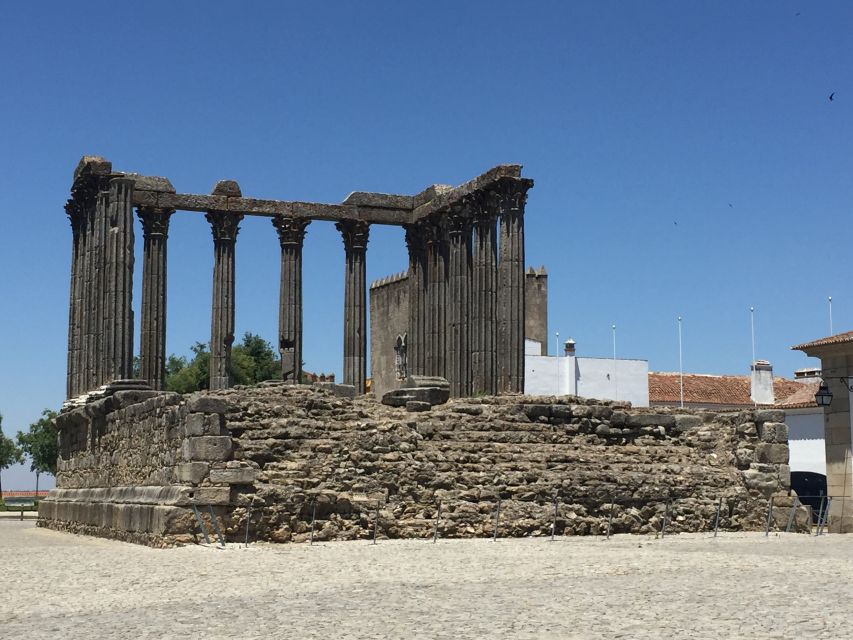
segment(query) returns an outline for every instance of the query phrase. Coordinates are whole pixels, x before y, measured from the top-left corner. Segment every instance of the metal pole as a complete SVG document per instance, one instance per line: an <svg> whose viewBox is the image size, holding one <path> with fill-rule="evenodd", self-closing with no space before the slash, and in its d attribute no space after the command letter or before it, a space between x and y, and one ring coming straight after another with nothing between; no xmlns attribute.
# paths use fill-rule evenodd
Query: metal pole
<svg viewBox="0 0 853 640"><path fill-rule="evenodd" d="M436 543L438 536L438 532L439 522L441 515L441 511L442 505L441 501L439 501L435 520L433 536L433 543Z"/></svg>
<svg viewBox="0 0 853 640"><path fill-rule="evenodd" d="M555 495L552 529L551 539L552 543L555 539L556 525L557 516L558 512L558 499Z"/></svg>
<svg viewBox="0 0 853 640"><path fill-rule="evenodd" d="M607 531L606 535L606 539L610 539L612 528L612 524L615 502L613 498L611 497L610 509L608 519Z"/></svg>
<svg viewBox="0 0 853 640"><path fill-rule="evenodd" d="M667 499L663 520L661 526L661 530L660 534L662 539L665 535L666 526L669 513L670 505L670 501L671 500Z"/></svg>
<svg viewBox="0 0 853 640"><path fill-rule="evenodd" d="M680 401L680 407L684 408L684 396L683 373L682 344L682 317L678 316L677 322L678 330L679 358L679 365Z"/></svg>
<svg viewBox="0 0 853 640"><path fill-rule="evenodd" d="M790 532L795 516L796 509L799 501L797 497L794 497L791 508L789 514L785 530L786 533Z"/></svg>
<svg viewBox="0 0 853 640"><path fill-rule="evenodd" d="M754 307L751 306L750 309L751 330L752 348L752 363L754 364L756 359L755 340L754 317Z"/></svg>
<svg viewBox="0 0 853 640"><path fill-rule="evenodd" d="M206 544L210 544L209 538L208 536L206 527L201 517L196 504L192 504L192 508L198 524L201 530L205 543Z"/></svg>
<svg viewBox="0 0 853 640"><path fill-rule="evenodd" d="M497 503L495 518L494 528L493 533L493 542L495 542L497 538L499 524L500 510L501 500L499 499Z"/></svg>
<svg viewBox="0 0 853 640"><path fill-rule="evenodd" d="M245 547L248 548L249 531L249 527L252 513L250 506L247 510L247 515L245 533Z"/></svg>
<svg viewBox="0 0 853 640"><path fill-rule="evenodd" d="M816 535L818 536L822 535L823 529L828 520L828 516L831 506L832 499L829 497L827 497L826 504L824 510L823 516L819 523L818 529Z"/></svg>
<svg viewBox="0 0 853 640"><path fill-rule="evenodd" d="M316 499L312 504L312 516L310 533L310 537L309 546L313 545L314 535L315 524L316 510Z"/></svg>
<svg viewBox="0 0 853 640"><path fill-rule="evenodd" d="M766 522L765 537L768 537L771 524L772 513L773 509L773 497L771 496L769 500L768 509L767 521Z"/></svg>
<svg viewBox="0 0 853 640"><path fill-rule="evenodd" d="M722 497L719 497L718 501L715 520L714 533L714 537L717 537L721 515Z"/></svg>
<svg viewBox="0 0 853 640"><path fill-rule="evenodd" d="M616 326L614 323L612 326L613 350L613 370L614 392L614 400L618 400L618 387L616 365L617 367L616 348Z"/></svg>
<svg viewBox="0 0 853 640"><path fill-rule="evenodd" d="M823 517L824 505L826 498L822 490L821 490L819 495L820 499L818 512L818 516L816 524L817 527L815 536L820 535L820 531L821 521Z"/></svg>
<svg viewBox="0 0 853 640"><path fill-rule="evenodd" d="M373 540L372 544L376 545L377 541L377 534L379 522L379 512L380 504L378 499L376 505L374 527L373 536Z"/></svg>
<svg viewBox="0 0 853 640"><path fill-rule="evenodd" d="M215 530L221 546L224 548L225 546L225 541L220 529L211 505L209 503L208 507L210 516Z"/></svg>
<svg viewBox="0 0 853 640"><path fill-rule="evenodd" d="M828 297L829 309L829 322L830 334L828 335L833 335L833 329L832 306L832 297L830 296Z"/></svg>

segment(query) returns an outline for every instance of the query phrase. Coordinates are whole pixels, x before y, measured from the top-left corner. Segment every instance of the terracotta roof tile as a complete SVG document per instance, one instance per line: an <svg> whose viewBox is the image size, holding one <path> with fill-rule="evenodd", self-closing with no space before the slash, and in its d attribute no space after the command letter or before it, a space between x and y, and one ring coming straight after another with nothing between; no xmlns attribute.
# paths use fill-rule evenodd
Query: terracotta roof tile
<svg viewBox="0 0 853 640"><path fill-rule="evenodd" d="M823 338L791 347L792 350L804 350L809 348L853 342L853 331L846 332Z"/></svg>
<svg viewBox="0 0 853 640"><path fill-rule="evenodd" d="M711 405L731 405L754 406L751 396L751 376L691 374L684 374L684 402L688 404ZM649 372L649 403L680 403L680 382L678 373L660 372ZM774 380L774 393L777 404L784 401L797 392L801 391L804 384L776 376Z"/></svg>
<svg viewBox="0 0 853 640"><path fill-rule="evenodd" d="M781 402L777 400L776 406L789 409L800 408L817 407L814 396L818 389L820 381L815 382L801 383L797 383L801 388L796 391Z"/></svg>

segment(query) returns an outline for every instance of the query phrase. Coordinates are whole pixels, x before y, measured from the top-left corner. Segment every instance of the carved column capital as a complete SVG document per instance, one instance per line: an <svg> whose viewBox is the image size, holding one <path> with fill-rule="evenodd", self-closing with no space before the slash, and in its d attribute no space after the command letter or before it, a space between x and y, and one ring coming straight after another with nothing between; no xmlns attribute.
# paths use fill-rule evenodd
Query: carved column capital
<svg viewBox="0 0 853 640"><path fill-rule="evenodd" d="M405 240L407 247L410 256L421 256L425 254L429 233L428 226L420 222L415 222L417 223L404 225L405 235Z"/></svg>
<svg viewBox="0 0 853 640"><path fill-rule="evenodd" d="M307 227L310 223L310 219L299 217L281 215L277 215L272 218L272 223L277 231L281 247L290 246L297 246L302 247Z"/></svg>
<svg viewBox="0 0 853 640"><path fill-rule="evenodd" d="M471 228L472 218L472 213L468 202L463 199L451 205L447 214L447 225L448 235L452 238L469 232Z"/></svg>
<svg viewBox="0 0 853 640"><path fill-rule="evenodd" d="M348 220L335 223L336 229L342 234L346 252L357 251L366 251L369 233L369 224L362 221Z"/></svg>
<svg viewBox="0 0 853 640"><path fill-rule="evenodd" d="M243 218L243 214L225 211L208 211L205 216L207 220L211 225L213 238L215 243L235 243L239 230L239 223Z"/></svg>
<svg viewBox="0 0 853 640"><path fill-rule="evenodd" d="M489 190L487 195L489 207L497 210L497 213L502 216L519 214L523 212L526 203L528 190L533 186L533 181L529 179L519 178L506 178L499 181L494 187Z"/></svg>
<svg viewBox="0 0 853 640"><path fill-rule="evenodd" d="M155 238L167 239L170 219L175 210L161 207L145 206L141 206L137 208L137 215L142 225L144 239Z"/></svg>

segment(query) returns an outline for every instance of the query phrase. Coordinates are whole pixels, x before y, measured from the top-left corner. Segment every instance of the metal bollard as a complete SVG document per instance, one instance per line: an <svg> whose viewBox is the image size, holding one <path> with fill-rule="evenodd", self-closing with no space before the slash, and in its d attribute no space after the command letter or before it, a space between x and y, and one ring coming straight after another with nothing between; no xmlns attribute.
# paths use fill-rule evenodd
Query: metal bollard
<svg viewBox="0 0 853 640"><path fill-rule="evenodd" d="M612 524L615 502L613 498L611 498L610 509L608 519L607 531L606 535L606 539L610 539L612 528Z"/></svg>
<svg viewBox="0 0 853 640"><path fill-rule="evenodd" d="M554 509L552 527L551 539L552 543L555 539L556 525L557 516L558 512L558 499L559 498L555 497L554 504Z"/></svg>
<svg viewBox="0 0 853 640"><path fill-rule="evenodd" d="M310 537L309 546L313 545L315 525L316 511L316 499L312 504L312 516L310 533Z"/></svg>
<svg viewBox="0 0 853 640"><path fill-rule="evenodd" d="M716 539L718 532L721 514L722 498L721 496L718 501L716 512L715 522L714 529L714 536Z"/></svg>
<svg viewBox="0 0 853 640"><path fill-rule="evenodd" d="M441 516L441 512L442 504L439 500L437 510L434 527L433 538L433 543L436 543L438 538L438 533L439 521Z"/></svg>
<svg viewBox="0 0 853 640"><path fill-rule="evenodd" d="M498 532L500 512L501 500L499 499L497 504L493 534L493 542L497 541L497 536Z"/></svg>
<svg viewBox="0 0 853 640"><path fill-rule="evenodd" d="M765 537L768 537L770 528L773 509L773 496L771 496L769 500L768 507L768 513L766 522Z"/></svg>
<svg viewBox="0 0 853 640"><path fill-rule="evenodd" d="M377 544L377 534L379 523L379 514L380 504L378 499L376 504L375 519L374 524L373 539L372 544L375 545Z"/></svg>

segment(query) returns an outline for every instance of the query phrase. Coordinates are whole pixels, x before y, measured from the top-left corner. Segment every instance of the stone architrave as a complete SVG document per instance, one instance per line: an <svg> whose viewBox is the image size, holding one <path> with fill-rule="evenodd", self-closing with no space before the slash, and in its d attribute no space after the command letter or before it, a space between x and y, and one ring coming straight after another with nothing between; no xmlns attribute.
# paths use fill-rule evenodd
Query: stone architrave
<svg viewBox="0 0 853 640"><path fill-rule="evenodd" d="M500 218L497 303L498 309L498 340L497 349L498 371L498 392L508 392L523 393L524 386L525 259L524 234L524 211L528 189L532 186L532 179L505 178L501 180L492 192L497 201Z"/></svg>
<svg viewBox="0 0 853 640"><path fill-rule="evenodd" d="M211 326L210 363L210 389L223 389L231 386L231 351L235 336L235 246L242 214L228 211L209 211L205 216L211 226L214 243L214 263ZM239 187L235 181L219 181L213 191L213 195L241 196Z"/></svg>
<svg viewBox="0 0 853 640"><path fill-rule="evenodd" d="M450 332L448 344L447 378L450 384L451 397L465 397L471 394L471 361L469 344L470 292L471 270L470 240L471 236L471 216L467 200L451 205L448 217L449 263L447 305Z"/></svg>
<svg viewBox="0 0 853 640"><path fill-rule="evenodd" d="M365 394L367 337L366 298L366 268L365 261L369 230L369 224L359 221L339 221L335 226L342 233L346 256L344 316L344 384L353 385L359 394Z"/></svg>
<svg viewBox="0 0 853 640"><path fill-rule="evenodd" d="M163 390L165 381L167 297L167 245L169 222L174 210L158 207L139 207L136 211L142 226L144 242L141 319L140 360L140 377L148 382L154 390Z"/></svg>
<svg viewBox="0 0 853 640"><path fill-rule="evenodd" d="M474 233L472 255L472 395L494 395L497 391L496 352L497 327L495 318L497 293L496 285L497 277L497 211L492 200L482 193L471 199L474 218Z"/></svg>
<svg viewBox="0 0 853 640"><path fill-rule="evenodd" d="M300 383L302 376L303 340L302 267L302 251L306 228L311 219L279 215L273 218L272 222L278 233L281 250L280 297L279 318L279 349L281 358L282 380Z"/></svg>
<svg viewBox="0 0 853 640"><path fill-rule="evenodd" d="M428 310L427 293L427 252L426 241L423 224L416 223L405 227L405 237L409 258L408 282L409 300L409 314L407 352L408 366L410 375L425 375L427 368L427 314Z"/></svg>

